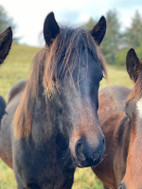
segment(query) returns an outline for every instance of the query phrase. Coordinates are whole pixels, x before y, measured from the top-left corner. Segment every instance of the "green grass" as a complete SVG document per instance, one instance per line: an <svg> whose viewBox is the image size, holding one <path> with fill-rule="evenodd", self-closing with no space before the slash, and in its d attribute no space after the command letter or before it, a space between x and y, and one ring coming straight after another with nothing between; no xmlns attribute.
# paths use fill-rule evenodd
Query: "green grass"
<svg viewBox="0 0 142 189"><path fill-rule="evenodd" d="M12 48L8 57L5 62L0 68L0 95L7 99L7 95L10 88L15 82L21 79L26 78L27 78L30 72L33 58L34 56L39 50L38 48L31 47L14 44L13 44ZM75 174L75 181L73 187L73 189L103 189L103 187L101 183L95 176L92 172L90 168L84 168L82 169L77 169L76 173ZM115 84L116 85L121 85L129 87L133 86L132 85L132 83L128 76L127 72L123 68L119 68L113 67L108 66L108 73L109 79L107 82L103 79L102 83L101 81L101 86L111 85ZM1 160L0 163L0 189L14 189L16 188L16 184L14 176L13 171L6 166Z"/></svg>
<svg viewBox="0 0 142 189"><path fill-rule="evenodd" d="M13 171L9 168L1 161L0 162L0 189L16 189L16 184L14 175Z"/></svg>
<svg viewBox="0 0 142 189"><path fill-rule="evenodd" d="M121 67L107 66L108 79L107 80L103 79L101 83L101 87L111 85L118 85L125 86L131 88L133 84L129 77L129 76L126 70L124 69L126 68Z"/></svg>
<svg viewBox="0 0 142 189"><path fill-rule="evenodd" d="M1 66L0 71L0 94L6 98L7 98L7 94L11 86L17 81L24 78L27 78L30 72L33 58L34 56L39 50L40 49L32 47L17 45L18 44L13 44L9 55L4 64Z"/></svg>

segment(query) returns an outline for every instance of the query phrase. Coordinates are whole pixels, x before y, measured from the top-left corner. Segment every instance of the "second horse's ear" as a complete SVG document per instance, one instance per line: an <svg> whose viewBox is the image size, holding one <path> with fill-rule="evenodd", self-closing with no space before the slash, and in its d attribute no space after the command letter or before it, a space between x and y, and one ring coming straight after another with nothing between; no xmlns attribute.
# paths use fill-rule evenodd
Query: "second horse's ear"
<svg viewBox="0 0 142 189"><path fill-rule="evenodd" d="M51 45L53 41L59 33L60 32L60 28L58 24L55 19L54 14L53 12L52 12L48 14L45 20L44 25L43 32L45 41L48 46L49 46Z"/></svg>
<svg viewBox="0 0 142 189"><path fill-rule="evenodd" d="M90 32L97 44L98 44L99 46L102 41L104 37L106 30L106 20L104 16L102 16L98 22L93 28L94 29L90 30Z"/></svg>
<svg viewBox="0 0 142 189"><path fill-rule="evenodd" d="M135 83L139 75L140 71L140 61L138 57L137 56L136 51L135 53L134 49L131 48L128 52L126 58L126 65L127 71L131 79L132 79Z"/></svg>
<svg viewBox="0 0 142 189"><path fill-rule="evenodd" d="M0 63L1 65L8 54L10 50L12 42L12 30L10 26L9 28L7 28L4 32L0 34Z"/></svg>

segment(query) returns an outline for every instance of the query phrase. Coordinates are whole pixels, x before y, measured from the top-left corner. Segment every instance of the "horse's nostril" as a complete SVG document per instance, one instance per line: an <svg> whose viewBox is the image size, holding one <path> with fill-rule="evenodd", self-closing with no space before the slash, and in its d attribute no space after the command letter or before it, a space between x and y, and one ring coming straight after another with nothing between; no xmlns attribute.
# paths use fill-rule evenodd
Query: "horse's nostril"
<svg viewBox="0 0 142 189"><path fill-rule="evenodd" d="M122 189L122 185L120 184L118 188L118 189Z"/></svg>
<svg viewBox="0 0 142 189"><path fill-rule="evenodd" d="M103 145L105 144L105 139L104 137L102 141Z"/></svg>
<svg viewBox="0 0 142 189"><path fill-rule="evenodd" d="M126 185L123 181L119 186L119 188L117 189L126 189Z"/></svg>
<svg viewBox="0 0 142 189"><path fill-rule="evenodd" d="M76 162L78 166L86 167L89 166L97 165L101 162L103 154L104 154L105 148L105 141L104 137L101 138L99 143L97 146L94 142L92 145L92 143L90 144L86 139L82 137L83 138L81 138L76 142L75 149L76 159L77 157Z"/></svg>
<svg viewBox="0 0 142 189"><path fill-rule="evenodd" d="M85 159L85 157L83 151L83 145L81 141L82 140L78 140L76 144L75 149L76 155L80 161L84 161Z"/></svg>

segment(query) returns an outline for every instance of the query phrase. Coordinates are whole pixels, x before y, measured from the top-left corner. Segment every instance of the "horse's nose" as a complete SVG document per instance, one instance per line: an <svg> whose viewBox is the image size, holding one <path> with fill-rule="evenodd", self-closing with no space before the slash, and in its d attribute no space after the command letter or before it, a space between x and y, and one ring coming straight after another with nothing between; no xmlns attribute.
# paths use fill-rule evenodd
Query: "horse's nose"
<svg viewBox="0 0 142 189"><path fill-rule="evenodd" d="M123 182L120 183L122 184L120 184L118 189L127 189L126 186L127 185Z"/></svg>
<svg viewBox="0 0 142 189"><path fill-rule="evenodd" d="M96 145L93 146L91 143L91 145L86 141L84 137L83 137L77 141L75 148L76 155L78 159L79 163L79 166L82 167L92 166L97 165L101 162L103 155L105 151L105 141L104 136L101 136L101 140L100 138L99 143L96 148Z"/></svg>

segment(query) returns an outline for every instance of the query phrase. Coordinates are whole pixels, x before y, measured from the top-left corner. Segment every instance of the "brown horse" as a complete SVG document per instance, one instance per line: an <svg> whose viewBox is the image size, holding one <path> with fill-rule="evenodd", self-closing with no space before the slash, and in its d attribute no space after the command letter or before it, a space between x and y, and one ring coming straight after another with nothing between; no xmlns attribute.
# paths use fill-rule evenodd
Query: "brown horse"
<svg viewBox="0 0 142 189"><path fill-rule="evenodd" d="M100 51L98 46L101 42L104 36L106 29L106 22L103 16L91 31L87 31L80 28L75 29L67 28L60 28L54 17L54 13L50 13L46 18L44 24L44 37L46 45L36 56L34 60L32 72L27 82L23 81L19 82L11 89L5 115L2 120L2 126L0 132L0 156L9 166L14 168L14 170L19 189L70 189L73 182L73 177L76 166L81 167L96 165L101 162L105 149L104 136L100 128L97 112L98 104L98 92L99 84L105 72L105 68Z"/></svg>
<svg viewBox="0 0 142 189"><path fill-rule="evenodd" d="M127 64L127 69L131 79L132 79L134 83L135 83L133 88L126 101L126 112L127 114L130 118L131 122L131 126L130 137L128 153L126 167L126 171L122 182L120 186L120 189L142 189L142 62L137 56L134 50L133 49L129 52L130 60L128 57Z"/></svg>
<svg viewBox="0 0 142 189"><path fill-rule="evenodd" d="M2 64L4 60L7 56L11 47L12 41L12 31L10 26L9 28L7 28L4 32L0 34L0 64ZM0 123L1 121L1 120L5 112L5 110L6 104L4 100L0 95Z"/></svg>
<svg viewBox="0 0 142 189"><path fill-rule="evenodd" d="M124 179L119 188L122 189L142 189L142 130L141 125L142 117L142 100L141 102L142 94L142 62L138 58L134 50L132 48L128 53L126 58L127 70L131 79L135 82L134 86L132 90L124 87L116 86L107 87L100 90L99 100L100 104L99 113L100 122L102 127L103 132L106 138L106 151L103 162L98 166L96 168L92 168L95 173L102 181L105 187L116 189L119 185L122 179Z"/></svg>

